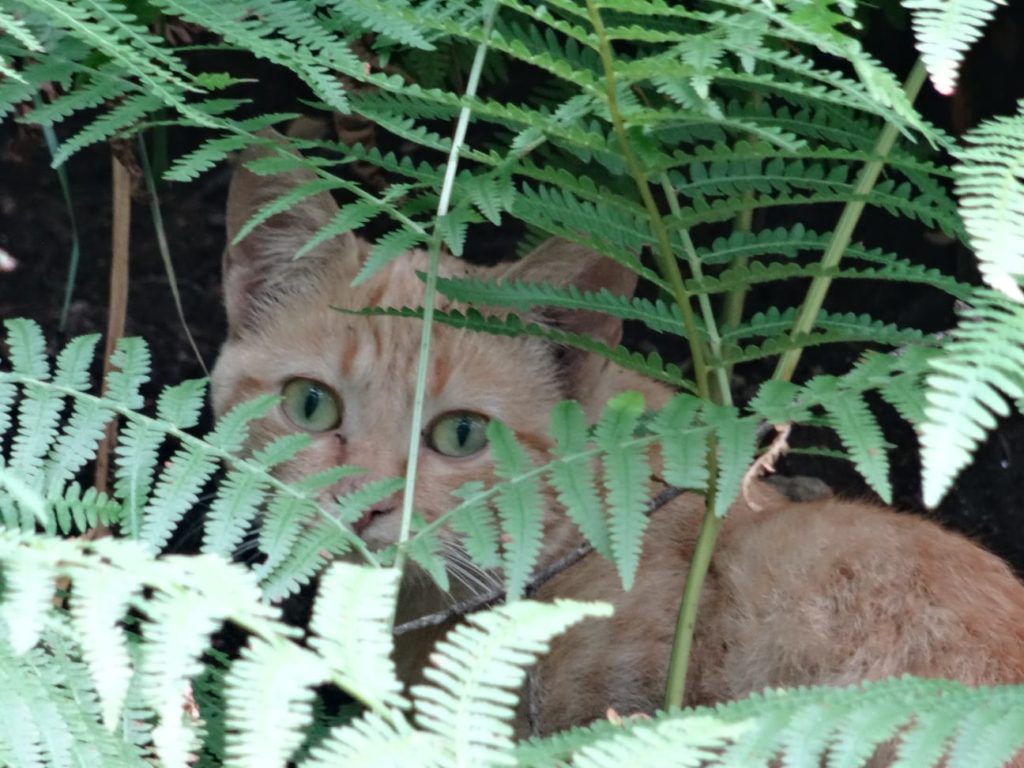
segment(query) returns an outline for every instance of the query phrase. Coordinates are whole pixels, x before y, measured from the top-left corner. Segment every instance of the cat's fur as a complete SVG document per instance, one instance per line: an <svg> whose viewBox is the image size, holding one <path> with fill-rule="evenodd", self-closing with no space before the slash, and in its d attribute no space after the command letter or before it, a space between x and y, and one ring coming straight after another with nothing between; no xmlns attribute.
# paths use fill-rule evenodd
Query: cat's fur
<svg viewBox="0 0 1024 768"><path fill-rule="evenodd" d="M835 500L796 504L760 487L762 510L737 503L726 518L701 601L687 690L689 705L733 698L770 686L838 684L905 673L926 677L950 677L972 684L1024 681L1024 589L1004 563L967 540L930 522L870 504ZM279 392L286 381L298 375L321 380L341 395L346 412L338 430L313 435L312 445L281 471L291 479L343 462L366 467L371 477L404 475L420 323L411 320L344 315L330 307L415 306L421 301L425 254L408 252L357 289L349 285L369 247L351 233L338 237L296 262L291 254L338 209L328 194L320 194L271 219L225 253L224 280L230 332L213 374L213 399L217 414L254 395ZM614 567L593 554L545 584L539 596L610 600L616 608L613 619L583 623L557 642L537 673L536 699L542 732L603 716L609 706L625 714L659 708L679 598L704 507L699 496L686 495L653 514L634 590L623 594ZM558 350L536 339L482 335L435 326L425 419L452 409L469 409L506 422L538 464L548 455L548 409L564 397L578 398L592 418L618 390L640 389L654 408L669 397L667 389L587 355ZM588 290L633 291L631 274L582 248L552 241L516 265L475 269L447 256L441 263L442 274L476 273L532 280L571 281ZM451 492L469 480L492 481L489 453L452 460L423 447L415 506L428 520L453 506ZM301 172L261 178L239 168L230 191L228 219L230 238L259 206L307 177ZM576 530L552 501L547 515L542 565L580 542ZM559 312L541 319L617 342L620 324L585 313ZM398 498L384 501L361 534L372 546L393 542L398 528ZM257 425L255 443L295 430L281 412L274 411ZM428 589L413 587L403 600L406 615L433 608ZM423 641L401 652L413 667L422 662ZM362 480L346 479L330 491L343 492Z"/></svg>

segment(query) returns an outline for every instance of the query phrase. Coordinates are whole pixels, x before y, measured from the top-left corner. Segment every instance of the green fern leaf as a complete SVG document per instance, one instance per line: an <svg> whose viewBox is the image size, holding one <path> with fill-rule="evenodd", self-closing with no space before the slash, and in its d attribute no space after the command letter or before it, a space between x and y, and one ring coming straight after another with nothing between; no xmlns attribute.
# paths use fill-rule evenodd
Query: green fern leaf
<svg viewBox="0 0 1024 768"><path fill-rule="evenodd" d="M385 2L362 0L344 0L344 2L335 2L330 5L340 18L366 31L373 31L402 45L421 50L434 50L435 46L423 35L423 25L418 15L406 4L389 0Z"/></svg>
<svg viewBox="0 0 1024 768"><path fill-rule="evenodd" d="M552 410L550 432L555 442L552 452L560 461L552 462L549 469L548 480L557 493L559 501L583 535L601 555L610 560L614 560L608 522L599 496L593 467L588 450L588 433L585 414L579 404L574 401L564 401L557 404Z"/></svg>
<svg viewBox="0 0 1024 768"><path fill-rule="evenodd" d="M442 592L450 592L450 581L448 571L448 564L443 553L444 546L438 536L432 531L422 531L407 542L406 551L410 559L428 575Z"/></svg>
<svg viewBox="0 0 1024 768"><path fill-rule="evenodd" d="M887 503L891 503L892 491L889 479L889 466L886 442L876 419L862 398L835 388L836 380L826 376L819 376L808 383L808 388L816 394L826 411L829 424L836 432L859 472L873 489Z"/></svg>
<svg viewBox="0 0 1024 768"><path fill-rule="evenodd" d="M283 766L303 741L303 728L309 724L312 716L313 686L326 678L326 666L318 656L292 642L280 641L272 644L255 638L241 653L241 658L234 662L226 678L227 716L226 754L233 765L257 767Z"/></svg>
<svg viewBox="0 0 1024 768"><path fill-rule="evenodd" d="M928 376L924 424L919 427L923 472L922 484L925 503L932 506L938 503L959 471L967 464L974 449L995 425L997 416L1005 416L1009 411L1007 400L1019 401L1024 395L1024 380L1021 375L1024 358L1019 343L1024 337L1024 309L1018 303L1001 298L998 294L979 294L977 306L967 311L942 355L931 361L932 373Z"/></svg>
<svg viewBox="0 0 1024 768"><path fill-rule="evenodd" d="M543 515L544 503L540 493L539 480L537 474L526 474L531 467L529 458L508 427L498 421L491 421L486 428L491 451L494 458L496 476L510 480L500 485L496 498L496 505L503 535L503 557L507 600L512 601L522 597L527 580L531 574L541 548L543 529Z"/></svg>
<svg viewBox="0 0 1024 768"><path fill-rule="evenodd" d="M205 520L202 552L217 554L229 558L241 541L247 529L254 520L269 489L269 480L265 477L242 470L231 470L221 483ZM297 452L309 444L309 436L301 432L279 437L256 452L252 459L267 470L294 457Z"/></svg>
<svg viewBox="0 0 1024 768"><path fill-rule="evenodd" d="M903 7L910 11L917 45L934 86L940 94L951 95L955 89L961 62L970 45L980 38L982 29L993 16L1001 0L953 0L947 3L936 0L900 0Z"/></svg>
<svg viewBox="0 0 1024 768"><path fill-rule="evenodd" d="M717 442L719 471L716 481L714 512L717 517L724 517L740 492L743 477L753 461L755 452L756 422L751 418L740 417L736 409L728 407L704 404L704 418L706 423L713 428Z"/></svg>
<svg viewBox="0 0 1024 768"><path fill-rule="evenodd" d="M456 310L449 312L434 311L434 321L456 328L463 328L505 336L516 336L525 335L543 339L565 346L580 349L599 355L624 368L642 373L652 379L689 391L695 391L694 383L684 377L678 366L664 362L656 351L646 356L632 352L621 346L613 349L587 335L570 333L529 322L525 322L515 315L500 317L483 315L471 308L464 315ZM422 319L422 309L383 307L355 311L338 309L339 311L366 316L382 316Z"/></svg>
<svg viewBox="0 0 1024 768"><path fill-rule="evenodd" d="M663 472L664 480L673 486L692 489L702 492L708 487L707 455L709 428L693 424L701 407L701 401L689 395L679 393L666 404L651 423L651 428L659 437L662 459L664 463Z"/></svg>
<svg viewBox="0 0 1024 768"><path fill-rule="evenodd" d="M56 576L56 558L43 550L25 553L20 557L6 564L4 568L4 591L3 600L0 604L0 617L6 629L6 639L15 653L24 653L38 643L44 623L44 619L52 604L54 592L53 581Z"/></svg>
<svg viewBox="0 0 1024 768"><path fill-rule="evenodd" d="M312 757L301 764L300 768L335 768L339 766L364 766L368 768L387 768L391 766L421 766L425 768L442 768L447 765L447 754L441 741L437 736L413 729L399 712L389 711L382 714L369 712L347 725L333 729L323 743L312 750Z"/></svg>
<svg viewBox="0 0 1024 768"><path fill-rule="evenodd" d="M366 201L358 201L349 205L344 206L334 214L328 223L322 227L310 238L303 244L295 254L294 258L300 258L311 252L317 247L335 237L355 230L362 226L381 210L382 206L378 203Z"/></svg>
<svg viewBox="0 0 1024 768"><path fill-rule="evenodd" d="M471 481L455 491L453 495L463 500L450 518L450 525L453 531L461 536L460 544L466 553L479 568L487 570L499 567L501 563L499 548L499 534L496 522L495 514L479 496L484 488L481 481Z"/></svg>
<svg viewBox="0 0 1024 768"><path fill-rule="evenodd" d="M605 604L556 600L553 604L519 600L489 611L472 614L466 623L456 627L434 648L434 665L425 670L426 684L412 689L417 722L423 729L442 738L448 753L446 765L510 765L513 742L512 719L514 715L515 695L525 679L525 668L546 650L549 640L585 617L610 616L611 608Z"/></svg>
<svg viewBox="0 0 1024 768"><path fill-rule="evenodd" d="M265 598L273 603L300 592L301 587L322 571L325 565L333 558L342 556L351 549L352 533L335 521L318 521L310 528L308 521L303 527L287 556L268 574L260 580Z"/></svg>
<svg viewBox="0 0 1024 768"><path fill-rule="evenodd" d="M956 190L960 200L960 210L979 260L982 276L989 285L1018 300L1024 298L1018 283L1024 279L1024 100L1015 116L997 118L986 122L965 135L967 146L957 152L958 163L955 167L957 177ZM980 6L992 6L983 0L973 0Z"/></svg>
<svg viewBox="0 0 1024 768"><path fill-rule="evenodd" d="M749 405L751 411L759 415L771 424L780 425L790 422L803 422L809 419L811 414L807 406L799 401L799 397L802 392L801 388L789 382L776 379L770 379L761 385L756 396L751 401Z"/></svg>
<svg viewBox="0 0 1024 768"><path fill-rule="evenodd" d="M595 442L602 451L603 482L607 492L610 544L613 555L624 589L631 589L639 561L643 535L649 521L644 511L649 494L650 471L643 446L628 444L644 411L644 398L639 392L627 392L612 397L594 431Z"/></svg>
<svg viewBox="0 0 1024 768"><path fill-rule="evenodd" d="M194 507L199 497L199 493L216 469L216 460L197 447L187 446L177 450L166 465L157 482L143 513L143 520L140 530L140 539L148 544L154 551L158 551L166 544L175 528L188 510Z"/></svg>
<svg viewBox="0 0 1024 768"><path fill-rule="evenodd" d="M124 631L119 626L138 587L130 573L112 569L83 569L75 574L73 599L71 605L72 623L89 669L91 678L102 705L102 722L112 730L119 722L133 672Z"/></svg>
<svg viewBox="0 0 1024 768"><path fill-rule="evenodd" d="M642 722L613 736L585 746L573 756L572 765L581 768L614 768L625 765L674 766L680 768L692 768L699 765L714 764L722 748L743 734L748 729L743 723L726 723L711 717L695 716L666 720L652 724Z"/></svg>
<svg viewBox="0 0 1024 768"><path fill-rule="evenodd" d="M321 512L315 501L297 496L283 496L279 495L272 500L264 517L259 532L258 546L260 551L266 555L266 560L253 571L261 579L266 578L284 562L295 547L305 525L316 519Z"/></svg>
<svg viewBox="0 0 1024 768"><path fill-rule="evenodd" d="M653 301L640 298L626 298L603 290L599 293L581 292L574 286L555 286L543 283L512 281L487 282L470 278L438 278L438 290L450 299L476 306L508 307L523 311L548 306L599 312L627 320L640 321L653 331L679 334L683 327L682 317L676 305L668 304L661 300Z"/></svg>
<svg viewBox="0 0 1024 768"><path fill-rule="evenodd" d="M395 230L377 239L367 258L353 282L353 285L358 285L364 282L402 253L413 248L426 240L426 233L403 228Z"/></svg>
<svg viewBox="0 0 1024 768"><path fill-rule="evenodd" d="M339 684L347 691L372 709L381 711L389 707L403 708L402 690L392 658L391 612L398 592L400 573L393 569L377 569L335 561L321 579L310 627L315 634L310 643L320 654Z"/></svg>

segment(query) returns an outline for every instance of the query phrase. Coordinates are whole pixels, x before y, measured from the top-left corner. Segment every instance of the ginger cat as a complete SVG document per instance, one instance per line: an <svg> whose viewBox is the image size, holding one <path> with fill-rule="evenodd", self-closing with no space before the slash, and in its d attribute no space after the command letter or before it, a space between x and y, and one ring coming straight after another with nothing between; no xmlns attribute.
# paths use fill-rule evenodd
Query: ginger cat
<svg viewBox="0 0 1024 768"><path fill-rule="evenodd" d="M702 596L687 688L689 705L736 698L769 686L846 683L901 674L954 678L970 684L1024 682L1024 589L1004 563L966 539L925 520L866 503L843 501L791 502L764 487L765 508L757 512L738 502L727 516ZM217 414L254 395L284 393L287 401L255 426L254 445L301 428L311 433L313 443L281 471L292 479L344 462L369 469L369 477L402 476L405 466L420 325L414 320L344 315L330 307L415 306L421 301L425 253L409 251L360 287L350 285L369 248L351 232L337 237L297 261L291 255L338 210L325 192L271 218L224 255L224 283L230 332L213 373L213 402ZM612 394L627 389L642 390L650 407L659 407L671 393L667 389L585 353L555 348L539 339L486 336L437 325L434 334L416 499L417 510L429 520L453 506L451 492L469 480L492 481L492 464L482 426L497 418L512 428L536 464L547 459L549 409L564 398L577 398L594 418ZM681 591L703 510L703 499L689 493L656 511L650 523L635 587L623 594L614 567L593 553L545 584L539 596L612 601L614 618L584 623L557 641L537 672L534 694L538 731L547 732L602 717L610 706L623 714L659 709ZM570 281L582 289L631 293L635 277L614 263L575 245L551 240L518 263L483 269L444 257L442 275L477 274L539 281ZM227 216L229 241L258 207L310 177L302 171L259 177L240 167L231 185ZM354 528L371 547L390 544L398 534L399 500L396 495L360 520ZM617 320L583 312L552 310L539 319L616 343L622 330ZM541 566L572 549L581 536L553 501L547 516ZM408 578L401 609L406 618L439 608L439 598L419 580ZM436 632L425 632L398 648L407 671L414 674ZM486 588L495 580L455 557L451 575L467 590ZM331 492L349 491L358 478L341 481Z"/></svg>

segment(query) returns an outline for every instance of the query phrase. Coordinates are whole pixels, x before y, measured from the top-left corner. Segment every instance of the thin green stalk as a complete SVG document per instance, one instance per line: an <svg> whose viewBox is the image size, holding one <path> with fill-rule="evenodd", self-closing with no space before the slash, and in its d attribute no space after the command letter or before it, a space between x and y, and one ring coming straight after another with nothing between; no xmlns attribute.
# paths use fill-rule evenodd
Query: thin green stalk
<svg viewBox="0 0 1024 768"><path fill-rule="evenodd" d="M699 600L722 521L714 515L712 499L710 495L687 576L671 654L665 700L665 708L677 708L682 706L685 699L685 685ZM865 205L863 198L871 191L884 163L884 159L894 144L898 129L890 123L885 124L875 148L875 159L864 166L856 188L858 200L848 203L841 216L839 224L822 259L822 264L827 267L835 266L848 245L853 230ZM816 278L809 290L793 333L805 332L812 327L831 280ZM911 72L904 87L909 100L913 101L924 81L925 70L919 59ZM775 376L789 380L800 356L800 350L794 350L795 354L785 354L781 360ZM709 458L710 477L715 477L716 458L712 447Z"/></svg>
<svg viewBox="0 0 1024 768"><path fill-rule="evenodd" d="M205 376L209 377L210 373L207 367L186 319L173 263L170 253L156 186L156 178L149 160L144 136L140 133L137 137L137 142L144 180L149 198L149 205L158 247L167 277L170 290L179 320L194 354ZM162 131L161 134L166 135L166 131ZM166 151L166 142L163 143Z"/></svg>
<svg viewBox="0 0 1024 768"><path fill-rule="evenodd" d="M458 166L460 149L464 142L471 110L467 105L460 110L448 158L429 247L429 256L423 303L424 314L418 359L406 473L395 567L402 570L406 556L406 543L410 535L421 434L432 327L435 305L438 266L442 241L440 222L448 212ZM472 99L477 90L498 5L497 0L491 0L484 14L483 40L477 48L467 82L465 96Z"/></svg>
<svg viewBox="0 0 1024 768"><path fill-rule="evenodd" d="M854 192L854 198L846 204L820 262L822 267L827 270L837 266L850 243L852 235L866 204L866 197L874 187L899 132L898 127L892 123L886 123L880 134L873 151L873 159L864 165L859 176ZM791 340L810 332L813 328L832 280L829 276L818 276L812 280L790 334ZM802 348L794 348L785 352L778 361L773 378L790 381L802 355ZM919 58L914 65L904 85L904 91L911 103L915 100L926 77L926 72L923 61Z"/></svg>
<svg viewBox="0 0 1024 768"><path fill-rule="evenodd" d="M708 343L712 356L721 359L721 340L715 315L707 293L698 293L697 298L708 339ZM703 274L701 262L687 228L680 226L678 233L682 248L694 278L699 281L703 279ZM713 368L716 400L727 405L732 405L731 389L727 372L721 364L715 364ZM676 192L672 187L667 175L663 173L661 177L661 184L671 212L678 219L681 215Z"/></svg>
<svg viewBox="0 0 1024 768"><path fill-rule="evenodd" d="M736 328L743 320L745 301L749 288L745 285L729 291L726 295L723 310L723 326L727 328ZM752 231L753 209L753 190L744 190L743 197L745 207L734 217L733 231L748 233ZM739 256L732 265L741 269L746 268L749 262L749 256Z"/></svg>
<svg viewBox="0 0 1024 768"><path fill-rule="evenodd" d="M714 495L715 489L713 484L705 501L705 512L698 535L685 582L674 634L666 682L665 709L678 708L683 706L686 682L699 601L723 520L714 513L715 502ZM709 442L709 477L717 477L717 459L715 442L712 438Z"/></svg>
<svg viewBox="0 0 1024 768"><path fill-rule="evenodd" d="M649 217L657 242L655 253L661 274L670 284L674 298L683 315L684 327L693 363L698 394L705 400L710 400L707 368L703 347L687 291L670 243L667 229L650 188L647 177L632 151L618 104L613 54L600 14L592 0L587 0L588 14L599 43L599 52L605 76L607 101L613 129Z"/></svg>

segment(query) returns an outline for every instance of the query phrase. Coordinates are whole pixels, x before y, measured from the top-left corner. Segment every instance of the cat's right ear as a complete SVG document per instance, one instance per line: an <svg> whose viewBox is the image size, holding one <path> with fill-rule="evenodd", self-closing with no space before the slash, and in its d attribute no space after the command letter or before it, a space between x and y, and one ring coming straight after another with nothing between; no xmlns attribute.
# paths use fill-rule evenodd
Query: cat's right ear
<svg viewBox="0 0 1024 768"><path fill-rule="evenodd" d="M304 244L338 212L338 207L329 192L323 191L307 196L258 225L237 242L238 236L252 216L271 201L316 179L314 172L306 167L296 166L280 172L263 175L250 170L247 165L263 158L299 156L282 135L268 128L259 134L265 141L244 151L239 158L229 189L226 220L228 242L223 257L223 284L230 334L236 335L253 324L261 308L282 294L299 292L320 278L328 261L338 259L351 261L351 275L355 275L358 268L359 248L355 236L349 231L321 244L299 259L294 258Z"/></svg>

